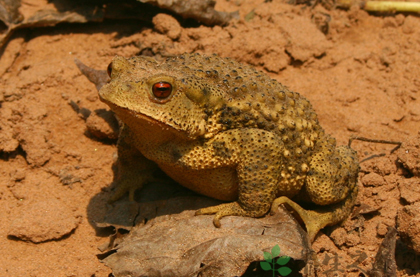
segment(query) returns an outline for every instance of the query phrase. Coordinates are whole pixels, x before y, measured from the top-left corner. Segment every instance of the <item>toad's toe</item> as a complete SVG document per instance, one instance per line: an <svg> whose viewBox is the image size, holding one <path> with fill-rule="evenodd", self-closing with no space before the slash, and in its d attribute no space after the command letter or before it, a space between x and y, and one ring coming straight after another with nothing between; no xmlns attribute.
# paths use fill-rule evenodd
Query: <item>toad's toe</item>
<svg viewBox="0 0 420 277"><path fill-rule="evenodd" d="M260 210L246 210L237 202L230 203L222 204L215 206L209 207L198 210L194 215L206 215L215 214L213 221L214 226L218 228L221 226L220 219L226 216L239 216L256 217L260 217L267 213L268 209Z"/></svg>

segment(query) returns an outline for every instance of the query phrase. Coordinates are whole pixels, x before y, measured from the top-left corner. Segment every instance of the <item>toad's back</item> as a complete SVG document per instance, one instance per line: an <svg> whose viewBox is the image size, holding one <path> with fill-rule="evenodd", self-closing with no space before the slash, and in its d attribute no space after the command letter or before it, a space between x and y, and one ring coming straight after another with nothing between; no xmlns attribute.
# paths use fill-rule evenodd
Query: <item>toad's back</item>
<svg viewBox="0 0 420 277"><path fill-rule="evenodd" d="M209 133L221 132L234 129L264 130L276 136L276 147L281 149L282 168L280 170L283 177L279 182L279 194L292 196L300 190L308 170L310 159L314 152L316 143L319 138L324 138L324 132L318 122L317 117L309 101L297 93L291 91L281 84L264 73L250 66L239 63L229 58L221 58L216 55L210 56L205 56L197 54L186 54L171 58L163 62L155 62L150 67L160 72L166 72L179 78L189 89L187 95L197 103L201 103L206 115L206 128ZM331 147L335 147L333 140ZM258 139L254 142L258 144Z"/></svg>

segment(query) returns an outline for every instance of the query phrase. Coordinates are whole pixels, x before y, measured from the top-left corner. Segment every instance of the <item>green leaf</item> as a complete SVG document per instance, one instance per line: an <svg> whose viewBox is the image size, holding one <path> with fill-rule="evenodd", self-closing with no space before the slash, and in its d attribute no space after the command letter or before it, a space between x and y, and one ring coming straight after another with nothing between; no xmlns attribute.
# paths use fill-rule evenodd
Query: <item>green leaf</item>
<svg viewBox="0 0 420 277"><path fill-rule="evenodd" d="M275 245L272 249L271 251L273 258L278 256L280 253L280 249L279 245Z"/></svg>
<svg viewBox="0 0 420 277"><path fill-rule="evenodd" d="M278 269L278 271L281 276L285 276L289 275L292 271L290 268L286 267L282 267Z"/></svg>
<svg viewBox="0 0 420 277"><path fill-rule="evenodd" d="M261 268L266 271L271 270L272 270L271 264L267 262L260 262Z"/></svg>
<svg viewBox="0 0 420 277"><path fill-rule="evenodd" d="M282 256L277 259L277 264L281 265L285 265L289 262L290 258L289 256Z"/></svg>
<svg viewBox="0 0 420 277"><path fill-rule="evenodd" d="M267 252L264 252L264 258L267 262L272 263L272 261L273 257L272 257L271 253Z"/></svg>

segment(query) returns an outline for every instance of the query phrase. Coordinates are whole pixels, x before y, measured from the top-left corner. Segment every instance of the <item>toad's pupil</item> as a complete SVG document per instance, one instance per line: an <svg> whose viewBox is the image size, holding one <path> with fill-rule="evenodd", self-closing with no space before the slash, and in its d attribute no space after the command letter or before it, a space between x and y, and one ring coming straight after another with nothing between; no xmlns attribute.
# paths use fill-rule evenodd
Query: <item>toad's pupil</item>
<svg viewBox="0 0 420 277"><path fill-rule="evenodd" d="M152 90L155 97L160 98L160 99L169 97L172 91L172 86L170 83L166 82L158 82L153 85Z"/></svg>

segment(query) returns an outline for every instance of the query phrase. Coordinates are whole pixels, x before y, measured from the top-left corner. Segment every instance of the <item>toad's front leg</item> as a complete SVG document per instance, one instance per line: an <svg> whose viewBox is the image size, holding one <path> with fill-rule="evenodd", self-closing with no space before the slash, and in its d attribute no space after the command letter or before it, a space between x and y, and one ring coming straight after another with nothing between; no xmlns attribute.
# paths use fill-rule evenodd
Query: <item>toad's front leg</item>
<svg viewBox="0 0 420 277"><path fill-rule="evenodd" d="M236 216L259 217L263 216L269 211L271 204L274 200L278 191L278 185L280 161L280 145L278 139L272 134L268 132L260 130L251 129L245 130L241 137L241 145L236 148L240 149L239 160L237 167L237 174L239 183L238 188L238 200L234 202L201 209L196 212L196 215L215 214L213 222L216 227L221 227L220 218L227 216Z"/></svg>
<svg viewBox="0 0 420 277"><path fill-rule="evenodd" d="M129 200L134 202L134 193L137 189L141 189L145 183L149 183L157 179L152 175L158 170L158 166L153 162L144 157L144 156L134 145L134 141L132 137L132 134L128 126L124 125L119 135L118 148L118 174L116 190L109 201L111 203L116 201L122 197L127 192L129 192Z"/></svg>

